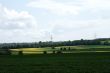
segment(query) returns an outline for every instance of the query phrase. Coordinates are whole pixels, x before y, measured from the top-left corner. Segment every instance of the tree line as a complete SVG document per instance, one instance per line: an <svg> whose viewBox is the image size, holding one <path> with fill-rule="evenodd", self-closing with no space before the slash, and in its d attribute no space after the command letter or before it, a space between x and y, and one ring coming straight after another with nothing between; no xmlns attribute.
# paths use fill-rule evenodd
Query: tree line
<svg viewBox="0 0 110 73"><path fill-rule="evenodd" d="M53 41L41 42L43 41L29 43L1 43L0 45L0 49L11 49L24 48L33 48L46 47L52 47L65 46L69 46L82 45L110 45L110 42L107 40L110 40L109 38L107 39L108 38L105 39L104 37L103 39L99 39L89 40L82 40L84 39L71 41L69 40L70 41L66 41L52 42Z"/></svg>

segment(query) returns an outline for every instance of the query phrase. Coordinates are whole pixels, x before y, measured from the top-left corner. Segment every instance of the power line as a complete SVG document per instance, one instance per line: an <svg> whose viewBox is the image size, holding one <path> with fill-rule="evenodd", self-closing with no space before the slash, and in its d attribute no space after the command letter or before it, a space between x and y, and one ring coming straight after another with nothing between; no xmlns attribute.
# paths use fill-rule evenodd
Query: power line
<svg viewBox="0 0 110 73"><path fill-rule="evenodd" d="M97 39L97 34L95 32L94 37L94 39Z"/></svg>
<svg viewBox="0 0 110 73"><path fill-rule="evenodd" d="M51 33L50 41L51 39L51 43L53 41L53 37Z"/></svg>

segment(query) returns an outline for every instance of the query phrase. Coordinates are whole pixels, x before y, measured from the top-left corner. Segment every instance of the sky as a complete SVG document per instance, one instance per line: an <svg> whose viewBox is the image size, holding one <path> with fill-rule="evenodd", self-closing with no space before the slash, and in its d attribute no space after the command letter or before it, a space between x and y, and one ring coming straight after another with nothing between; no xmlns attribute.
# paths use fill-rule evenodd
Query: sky
<svg viewBox="0 0 110 73"><path fill-rule="evenodd" d="M109 38L110 36L110 0L0 0L0 43L7 43L18 42L31 42L46 41L50 41L51 34L53 37L53 41L59 41L74 40L85 39L104 38Z"/></svg>

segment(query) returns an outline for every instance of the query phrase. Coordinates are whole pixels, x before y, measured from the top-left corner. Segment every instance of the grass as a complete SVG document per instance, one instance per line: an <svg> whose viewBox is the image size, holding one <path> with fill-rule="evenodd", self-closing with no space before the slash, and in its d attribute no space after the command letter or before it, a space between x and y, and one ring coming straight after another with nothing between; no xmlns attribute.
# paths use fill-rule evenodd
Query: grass
<svg viewBox="0 0 110 73"><path fill-rule="evenodd" d="M71 49L71 51L67 52L69 51L64 51L64 53L68 52L66 53L73 52L110 52L110 46L98 45L78 45L78 46L65 46L55 47L56 49L52 49L51 47L39 48L24 48L14 49L10 49L12 52L12 54L18 54L18 51L23 51L24 54L40 54L44 52L42 51L47 51L48 53L52 53L53 51L54 50L60 50L61 47L63 48L67 48L68 49L70 47Z"/></svg>
<svg viewBox="0 0 110 73"><path fill-rule="evenodd" d="M39 54L44 53L41 51L51 51L53 50L49 47L45 47L47 48L24 48L14 49L10 49L12 52L12 54L18 54L18 51L23 51L24 54Z"/></svg>
<svg viewBox="0 0 110 73"><path fill-rule="evenodd" d="M16 51L43 51L46 50L44 51L48 50L52 50L49 48L21 48L17 49L11 49L9 50Z"/></svg>
<svg viewBox="0 0 110 73"><path fill-rule="evenodd" d="M62 51L65 53L61 54L40 54L44 52L41 51L54 51L50 47L40 48L27 48L13 49L9 49L11 50L13 54L18 54L17 50L18 51L23 51L24 55L18 55L0 56L0 73L110 73L110 46L91 45L90 45L81 45L77 46L63 46L57 47L54 50L60 50L61 47L64 48L68 48L70 47L72 49L69 51Z"/></svg>
<svg viewBox="0 0 110 73"><path fill-rule="evenodd" d="M102 52L97 53L93 52L95 53L81 53L65 54L46 54L30 55L26 55L20 56L16 55L8 56L0 56L0 73L110 73L110 53L106 53Z"/></svg>
<svg viewBox="0 0 110 73"><path fill-rule="evenodd" d="M97 48L110 48L110 46L104 45L79 45L77 46L60 46L64 48L64 47L68 48L69 47L75 49L84 49ZM59 48L60 48L60 47L59 46Z"/></svg>
<svg viewBox="0 0 110 73"><path fill-rule="evenodd" d="M102 45L79 45L78 46L61 46L56 48L58 48L62 47L63 48L69 48L69 47L73 50L80 51L110 51L110 46Z"/></svg>

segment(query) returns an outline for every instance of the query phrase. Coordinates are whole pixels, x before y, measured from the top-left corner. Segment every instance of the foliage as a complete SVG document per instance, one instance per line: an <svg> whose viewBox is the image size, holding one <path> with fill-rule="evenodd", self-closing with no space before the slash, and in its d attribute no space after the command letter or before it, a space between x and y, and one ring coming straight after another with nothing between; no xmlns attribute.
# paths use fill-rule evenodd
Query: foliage
<svg viewBox="0 0 110 73"><path fill-rule="evenodd" d="M104 42L104 38L102 41L102 39L86 40L81 39L81 40L70 41L69 39L69 41L65 41L53 42L49 41L51 42L46 41L48 42L41 42L43 41L38 42L26 43L1 43L0 45L0 49L9 49L22 48L33 48L46 47L52 47L53 48L59 46L69 46L82 45L110 45L110 44L107 40L106 38ZM103 41L103 44L102 42Z"/></svg>

